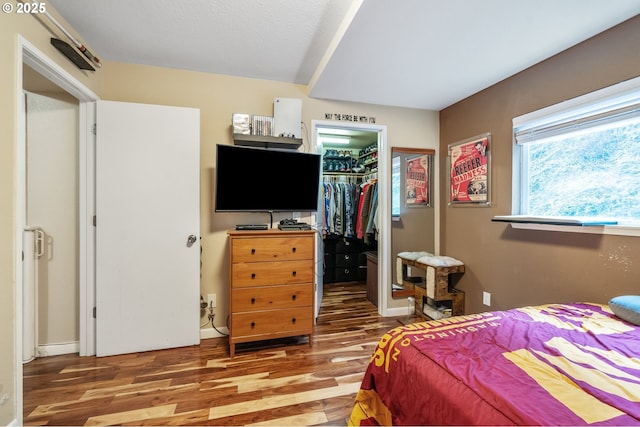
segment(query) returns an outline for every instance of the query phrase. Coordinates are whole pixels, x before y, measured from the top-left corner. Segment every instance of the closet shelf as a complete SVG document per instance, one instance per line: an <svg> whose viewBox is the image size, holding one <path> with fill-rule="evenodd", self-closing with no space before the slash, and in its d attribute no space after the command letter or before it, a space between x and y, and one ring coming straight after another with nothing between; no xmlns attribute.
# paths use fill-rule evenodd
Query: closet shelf
<svg viewBox="0 0 640 427"><path fill-rule="evenodd" d="M367 174L368 173L360 172L361 173L342 171L333 171L335 172L327 171L323 171L323 175L334 176L339 176L344 175L354 177L361 177Z"/></svg>

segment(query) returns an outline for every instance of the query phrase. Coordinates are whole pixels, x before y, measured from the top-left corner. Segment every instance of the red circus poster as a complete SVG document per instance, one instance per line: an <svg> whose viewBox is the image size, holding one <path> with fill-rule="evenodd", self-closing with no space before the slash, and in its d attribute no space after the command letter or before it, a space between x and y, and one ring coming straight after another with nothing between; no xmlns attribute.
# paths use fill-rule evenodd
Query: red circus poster
<svg viewBox="0 0 640 427"><path fill-rule="evenodd" d="M429 196L429 159L428 155L421 155L423 156L414 157L406 160L406 204L409 206L414 205L429 205L430 201Z"/></svg>
<svg viewBox="0 0 640 427"><path fill-rule="evenodd" d="M488 196L488 176L489 170L488 161L489 135L469 140L457 144L453 144L449 146L450 164L450 203L485 203L489 201Z"/></svg>

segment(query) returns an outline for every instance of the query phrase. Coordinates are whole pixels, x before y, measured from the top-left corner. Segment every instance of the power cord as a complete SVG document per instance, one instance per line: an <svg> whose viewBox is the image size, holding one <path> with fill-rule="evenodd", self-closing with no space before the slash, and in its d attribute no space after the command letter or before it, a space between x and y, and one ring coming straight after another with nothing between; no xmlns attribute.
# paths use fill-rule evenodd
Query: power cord
<svg viewBox="0 0 640 427"><path fill-rule="evenodd" d="M209 312L207 316L208 320L207 322L201 325L201 328L207 326L210 322L212 327L218 334L225 336L229 335L219 330L214 324L215 314L213 311L213 307L207 305L202 296L201 297L201 309L208 309Z"/></svg>

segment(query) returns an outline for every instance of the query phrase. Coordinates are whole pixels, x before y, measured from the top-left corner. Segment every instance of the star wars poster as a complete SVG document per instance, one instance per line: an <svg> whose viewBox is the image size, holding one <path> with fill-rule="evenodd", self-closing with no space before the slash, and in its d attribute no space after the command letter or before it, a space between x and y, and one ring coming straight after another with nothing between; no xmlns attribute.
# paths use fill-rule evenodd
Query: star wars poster
<svg viewBox="0 0 640 427"><path fill-rule="evenodd" d="M450 204L471 203L489 203L489 150L490 134L485 135L458 143L449 145L450 169Z"/></svg>

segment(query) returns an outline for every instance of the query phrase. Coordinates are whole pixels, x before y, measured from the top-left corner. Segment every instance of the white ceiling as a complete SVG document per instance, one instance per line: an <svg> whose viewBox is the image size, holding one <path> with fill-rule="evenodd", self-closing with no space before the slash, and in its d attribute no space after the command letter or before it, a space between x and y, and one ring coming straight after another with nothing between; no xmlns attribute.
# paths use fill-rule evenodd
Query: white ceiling
<svg viewBox="0 0 640 427"><path fill-rule="evenodd" d="M440 110L640 13L640 0L295 0L49 0L95 55L106 60L159 66L309 85L309 96L317 98L423 109Z"/></svg>

